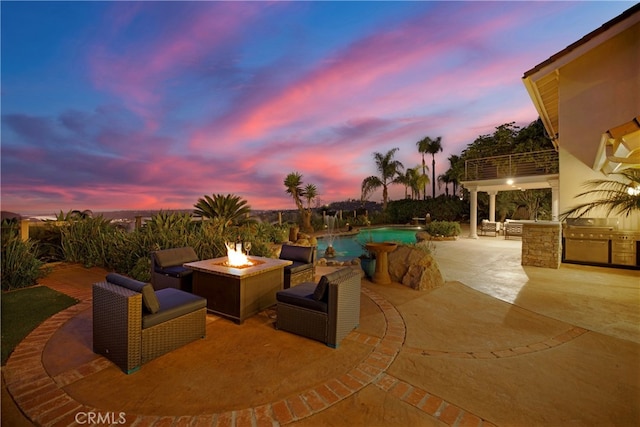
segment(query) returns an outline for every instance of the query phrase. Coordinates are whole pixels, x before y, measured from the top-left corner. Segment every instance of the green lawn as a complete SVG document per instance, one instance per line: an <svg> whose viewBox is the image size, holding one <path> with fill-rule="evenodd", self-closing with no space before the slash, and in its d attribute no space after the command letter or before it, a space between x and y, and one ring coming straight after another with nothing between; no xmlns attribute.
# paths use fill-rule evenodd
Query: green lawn
<svg viewBox="0 0 640 427"><path fill-rule="evenodd" d="M77 303L78 300L44 286L38 286L2 293L1 306L1 364L5 365L9 356L16 346L21 341L34 329L41 323L52 315Z"/></svg>

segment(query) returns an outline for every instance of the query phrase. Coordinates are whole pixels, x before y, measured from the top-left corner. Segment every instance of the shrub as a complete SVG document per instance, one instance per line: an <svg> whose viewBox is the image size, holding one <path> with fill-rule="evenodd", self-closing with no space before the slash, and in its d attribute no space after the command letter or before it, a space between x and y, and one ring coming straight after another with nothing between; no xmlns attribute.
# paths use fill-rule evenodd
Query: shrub
<svg viewBox="0 0 640 427"><path fill-rule="evenodd" d="M442 221L434 221L426 225L425 230L428 233L433 236L442 236L449 237L458 236L461 232L460 224L458 222Z"/></svg>
<svg viewBox="0 0 640 427"><path fill-rule="evenodd" d="M172 214L160 212L153 217L141 228L129 232L113 225L102 217L73 220L61 228L63 253L66 261L81 263L86 266L100 266L143 281L150 281L150 252L158 250L187 246L193 247L200 259L214 258L226 255L225 241L235 241L238 236L243 240L252 242L251 255L271 257L273 253L269 244L281 242L286 226L250 222L239 226L227 226L222 228L213 220L193 221L189 214Z"/></svg>
<svg viewBox="0 0 640 427"><path fill-rule="evenodd" d="M439 196L436 198L431 198L424 200L418 200L404 199L390 202L386 212L390 223L403 224L410 223L414 217L425 218L428 212L432 220L447 221L454 221L462 219L469 211L469 206L467 202L456 197L446 196Z"/></svg>
<svg viewBox="0 0 640 427"><path fill-rule="evenodd" d="M47 221L43 225L35 227L30 227L29 233L29 237L35 241L38 250L37 257L44 262L54 262L64 260L64 255L61 244L62 238L61 225L60 223L53 221ZM63 222L62 227L67 225Z"/></svg>
<svg viewBox="0 0 640 427"><path fill-rule="evenodd" d="M27 287L35 285L38 279L44 276L47 273L41 268L44 263L37 258L37 248L35 242L32 240L23 241L19 236L11 236L2 240L1 261L1 286L2 290L9 290Z"/></svg>

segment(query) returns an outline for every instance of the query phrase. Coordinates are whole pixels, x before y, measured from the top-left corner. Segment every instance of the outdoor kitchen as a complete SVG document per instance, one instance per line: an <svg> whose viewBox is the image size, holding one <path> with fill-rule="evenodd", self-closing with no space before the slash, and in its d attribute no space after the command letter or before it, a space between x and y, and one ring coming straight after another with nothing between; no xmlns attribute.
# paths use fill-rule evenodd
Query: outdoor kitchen
<svg viewBox="0 0 640 427"><path fill-rule="evenodd" d="M614 267L640 269L640 231L618 229L618 220L614 218L577 218L567 219L563 232L563 262Z"/></svg>

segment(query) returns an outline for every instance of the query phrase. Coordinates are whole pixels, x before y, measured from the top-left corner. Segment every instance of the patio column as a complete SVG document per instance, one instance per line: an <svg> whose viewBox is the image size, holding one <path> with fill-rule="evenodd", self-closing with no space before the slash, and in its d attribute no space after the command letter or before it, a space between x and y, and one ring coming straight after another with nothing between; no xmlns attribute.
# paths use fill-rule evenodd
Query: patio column
<svg viewBox="0 0 640 427"><path fill-rule="evenodd" d="M469 238L478 239L477 230L477 194L478 190L476 186L467 188L470 192L470 231Z"/></svg>
<svg viewBox="0 0 640 427"><path fill-rule="evenodd" d="M552 221L559 221L559 179L552 179L548 181L552 191L552 201L551 206L552 210L551 215L552 213Z"/></svg>
<svg viewBox="0 0 640 427"><path fill-rule="evenodd" d="M490 196L489 205L489 221L491 222L495 222L495 207L497 191L492 191L488 192L489 196Z"/></svg>

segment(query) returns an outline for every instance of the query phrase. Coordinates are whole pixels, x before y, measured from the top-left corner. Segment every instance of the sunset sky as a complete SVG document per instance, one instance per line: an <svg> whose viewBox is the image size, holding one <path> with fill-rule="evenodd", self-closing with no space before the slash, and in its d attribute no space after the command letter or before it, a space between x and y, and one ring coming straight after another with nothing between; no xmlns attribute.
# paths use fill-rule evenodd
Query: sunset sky
<svg viewBox="0 0 640 427"><path fill-rule="evenodd" d="M436 156L436 176L449 169L448 156L459 153L479 136L492 133L496 126L513 121L524 127L538 116L520 78L527 71L632 6L633 2L50 2L1 2L1 209L23 214L81 210L105 211L127 209L189 209L205 194L236 194L247 200L253 209L295 209L282 181L293 170L303 174L303 182L317 185L321 204L360 197L361 180L376 173L373 154L399 147L396 158L409 168L421 163L415 142L426 136L441 136L444 151ZM394 185L390 197L402 198L405 189ZM380 190L370 200L381 201Z"/></svg>

